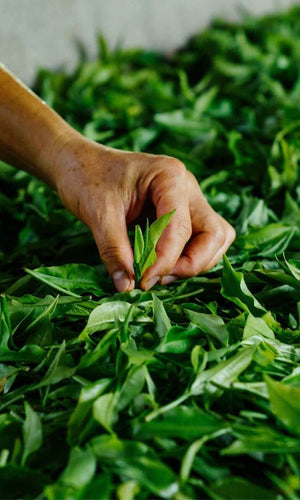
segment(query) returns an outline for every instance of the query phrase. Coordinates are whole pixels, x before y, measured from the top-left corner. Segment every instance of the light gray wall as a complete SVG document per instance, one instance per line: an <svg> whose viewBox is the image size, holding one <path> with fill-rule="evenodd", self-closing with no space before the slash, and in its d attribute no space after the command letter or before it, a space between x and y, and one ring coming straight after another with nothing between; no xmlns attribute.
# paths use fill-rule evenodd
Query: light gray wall
<svg viewBox="0 0 300 500"><path fill-rule="evenodd" d="M76 63L77 58L76 39L82 41L91 56L96 53L96 34L102 32L112 47L120 39L126 46L142 46L167 51L173 50L182 44L189 36L208 24L211 18L217 16L237 17L238 10L242 7L256 14L268 12L298 3L292 0L88 0L0 0L0 61L27 83L31 82L38 66L45 66L51 68L64 65L70 68Z"/></svg>

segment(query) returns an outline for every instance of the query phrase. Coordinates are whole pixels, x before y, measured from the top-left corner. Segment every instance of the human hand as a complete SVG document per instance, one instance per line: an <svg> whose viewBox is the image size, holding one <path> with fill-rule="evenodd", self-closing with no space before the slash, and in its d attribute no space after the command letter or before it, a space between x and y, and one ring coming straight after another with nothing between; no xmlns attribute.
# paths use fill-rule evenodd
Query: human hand
<svg viewBox="0 0 300 500"><path fill-rule="evenodd" d="M195 178L179 160L166 156L120 151L97 144L76 133L70 133L64 140L56 157L53 170L54 184L65 206L91 229L101 257L118 291L128 291L134 288L133 252L127 235L127 224L132 222L142 213L145 202L150 199L155 207L157 217L176 209L175 213L156 246L157 259L153 266L147 269L141 281L141 287L148 291L155 283L168 284L178 278L187 278L208 270L217 263L235 238L235 232L232 226L213 210L204 197Z"/></svg>

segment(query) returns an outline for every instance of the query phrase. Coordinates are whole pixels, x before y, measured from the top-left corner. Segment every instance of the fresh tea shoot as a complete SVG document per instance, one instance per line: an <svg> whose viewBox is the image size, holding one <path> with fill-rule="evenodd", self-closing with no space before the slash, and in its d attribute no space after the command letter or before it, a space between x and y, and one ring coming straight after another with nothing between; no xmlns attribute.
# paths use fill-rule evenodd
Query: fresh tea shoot
<svg viewBox="0 0 300 500"><path fill-rule="evenodd" d="M156 220L149 226L149 220L147 219L146 227L144 235L139 225L135 225L134 242L134 266L136 278L136 282L139 283L146 269L154 264L157 258L155 249L159 239L175 212L175 210L163 215Z"/></svg>

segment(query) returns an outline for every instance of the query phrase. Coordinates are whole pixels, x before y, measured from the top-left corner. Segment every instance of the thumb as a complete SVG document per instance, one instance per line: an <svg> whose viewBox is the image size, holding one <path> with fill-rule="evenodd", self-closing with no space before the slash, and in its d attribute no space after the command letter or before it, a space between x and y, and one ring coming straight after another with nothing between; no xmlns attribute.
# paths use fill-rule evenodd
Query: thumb
<svg viewBox="0 0 300 500"><path fill-rule="evenodd" d="M102 213L97 215L97 221L92 225L91 229L102 260L108 270L116 288L120 292L133 290L135 285L133 263L133 252L128 238L126 220L124 210L120 203L113 203L110 199L110 203Z"/></svg>

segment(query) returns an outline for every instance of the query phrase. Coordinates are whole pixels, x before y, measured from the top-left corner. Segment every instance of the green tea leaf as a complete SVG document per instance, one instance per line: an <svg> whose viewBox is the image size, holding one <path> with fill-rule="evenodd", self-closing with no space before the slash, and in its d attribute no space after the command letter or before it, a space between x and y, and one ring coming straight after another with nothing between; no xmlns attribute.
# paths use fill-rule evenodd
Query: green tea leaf
<svg viewBox="0 0 300 500"><path fill-rule="evenodd" d="M134 427L134 434L141 439L149 439L155 437L168 437L179 438L187 440L199 438L204 435L209 434L225 427L224 422L213 415L205 412L197 407L193 408L182 406L181 407L175 408L165 413L160 417L149 422L143 423L142 424L136 423Z"/></svg>
<svg viewBox="0 0 300 500"><path fill-rule="evenodd" d="M242 499L246 500L250 498L254 500L255 499L260 500L263 498L267 500L275 498L273 492L249 481L248 481L241 477L231 477L229 478L225 478L215 484L211 485L211 491L220 497L225 498L231 497L229 498L233 499L242 500Z"/></svg>
<svg viewBox="0 0 300 500"><path fill-rule="evenodd" d="M202 336L200 329L196 327L187 329L179 326L172 326L167 332L163 340L157 348L157 352L168 353L182 353L189 352L191 348L198 338Z"/></svg>
<svg viewBox="0 0 300 500"><path fill-rule="evenodd" d="M270 377L266 377L266 381L269 393L272 410L282 423L293 433L300 436L300 389L274 380Z"/></svg>
<svg viewBox="0 0 300 500"><path fill-rule="evenodd" d="M67 465L63 473L60 478L60 480L64 485L79 489L86 485L90 482L94 475L96 471L96 460L93 454L90 450L84 450L78 447L73 447Z"/></svg>
<svg viewBox="0 0 300 500"><path fill-rule="evenodd" d="M144 240L142 231L140 227L141 226L136 225L135 227L135 231L134 250L134 254L136 262L139 263L143 255L144 251Z"/></svg>
<svg viewBox="0 0 300 500"><path fill-rule="evenodd" d="M289 259L291 260L285 262L288 268L291 273L296 279L300 281L300 260Z"/></svg>
<svg viewBox="0 0 300 500"><path fill-rule="evenodd" d="M155 330L158 335L159 339L163 339L171 327L171 323L164 307L163 303L157 298L155 294L152 294L153 302L153 314L154 316Z"/></svg>
<svg viewBox="0 0 300 500"><path fill-rule="evenodd" d="M100 423L108 432L112 432L112 428L116 421L118 417L117 410L117 400L118 398L116 393L108 393L103 395L96 399L96 400L93 404L93 415L96 421Z"/></svg>
<svg viewBox="0 0 300 500"><path fill-rule="evenodd" d="M147 244L145 248L144 254L141 260L141 264L140 265L141 269L141 273L142 277L147 268L154 264L156 260L156 255L155 248L160 237L170 221L176 210L174 210L162 216L152 223L149 229L149 234Z"/></svg>
<svg viewBox="0 0 300 500"><path fill-rule="evenodd" d="M68 441L72 443L76 442L80 434L84 429L90 419L92 415L93 402L108 388L111 383L111 379L105 378L100 380L93 383L87 385L82 388L80 394L77 404L73 412L71 413L68 424Z"/></svg>
<svg viewBox="0 0 300 500"><path fill-rule="evenodd" d="M239 307L244 310L251 313L255 316L262 316L266 311L261 305L258 301L251 293L248 288L246 284L242 273L234 271L227 257L224 255L223 260L224 269L223 267L222 288L221 292L223 296L234 303Z"/></svg>
<svg viewBox="0 0 300 500"><path fill-rule="evenodd" d="M142 456L131 462L127 463L121 468L123 476L129 480L133 480L145 487L153 493L163 498L169 498L176 494L179 488L174 474L169 467L168 467L160 461L144 456Z"/></svg>
<svg viewBox="0 0 300 500"><path fill-rule="evenodd" d="M127 302L123 301L116 301L112 302L105 302L94 309L91 313L88 320L86 327L86 332L89 334L99 331L101 331L116 327L124 320L130 308L131 304Z"/></svg>
<svg viewBox="0 0 300 500"><path fill-rule="evenodd" d="M255 317L250 313L249 313L247 317L244 329L243 335L243 339L245 339L249 338L253 336L265 337L266 338L274 339L275 337L274 333L265 322L263 318Z"/></svg>
<svg viewBox="0 0 300 500"><path fill-rule="evenodd" d="M201 370L197 375L191 387L191 394L195 395L203 393L204 391L209 392L217 392L217 386L228 387L237 380L238 376L248 367L252 360L256 349L256 346L251 348L246 348L237 353L236 355L229 359L220 363L209 369L204 371Z"/></svg>
<svg viewBox="0 0 300 500"><path fill-rule="evenodd" d="M110 463L119 460L124 462L136 459L138 457L146 455L149 451L148 447L144 444L140 442L132 440L121 440L115 435L98 435L89 441L89 446L101 463Z"/></svg>
<svg viewBox="0 0 300 500"><path fill-rule="evenodd" d="M38 383L37 387L42 387L61 382L62 380L70 378L76 371L76 367L70 366L66 363L65 342L63 342L57 352L54 358L42 380Z"/></svg>
<svg viewBox="0 0 300 500"><path fill-rule="evenodd" d="M139 395L143 388L145 381L145 368L142 364L137 366L133 366L129 371L120 391L118 397L117 406L119 411L123 410L135 397Z"/></svg>
<svg viewBox="0 0 300 500"><path fill-rule="evenodd" d="M25 400L25 413L26 417L23 426L23 446L22 465L24 465L29 455L30 455L39 449L42 445L43 440L42 425L39 415L32 409L29 403Z"/></svg>
<svg viewBox="0 0 300 500"><path fill-rule="evenodd" d="M38 280L59 291L67 295L70 295L76 297L80 297L79 293L92 293L100 297L104 295L102 288L103 282L100 275L92 268L83 264L65 264L64 266L56 267L55 266L49 267L41 267L34 270L26 269L26 272Z"/></svg>
<svg viewBox="0 0 300 500"><path fill-rule="evenodd" d="M224 322L221 317L215 315L211 315L187 309L184 309L184 311L191 322L198 326L204 333L219 341L222 345L227 345L228 341L228 332Z"/></svg>
<svg viewBox="0 0 300 500"><path fill-rule="evenodd" d="M276 431L270 427L264 426L259 427L255 426L250 429L245 426L244 428L238 428L236 433L239 438L221 452L225 455L236 455L258 453L276 454L295 453L299 453L300 449L300 440Z"/></svg>
<svg viewBox="0 0 300 500"><path fill-rule="evenodd" d="M134 255L134 266L136 274L136 280L139 282L147 268L154 264L157 258L155 250L158 241L176 210L174 210L164 215L163 215L153 222L149 228L148 220L144 236L143 235L140 226L135 226Z"/></svg>

